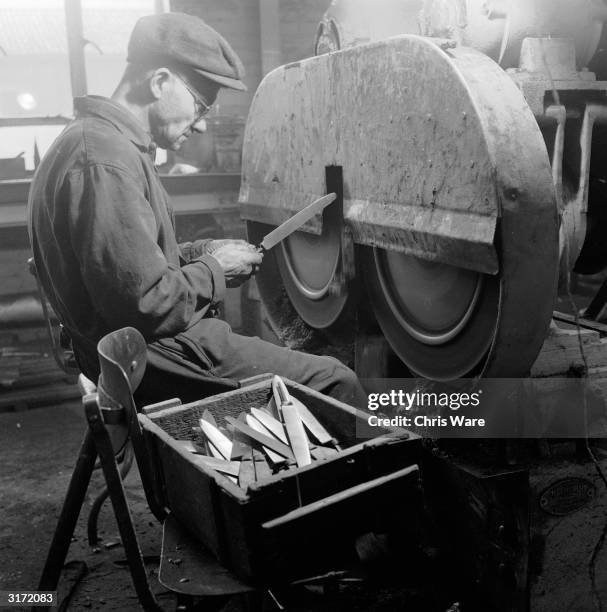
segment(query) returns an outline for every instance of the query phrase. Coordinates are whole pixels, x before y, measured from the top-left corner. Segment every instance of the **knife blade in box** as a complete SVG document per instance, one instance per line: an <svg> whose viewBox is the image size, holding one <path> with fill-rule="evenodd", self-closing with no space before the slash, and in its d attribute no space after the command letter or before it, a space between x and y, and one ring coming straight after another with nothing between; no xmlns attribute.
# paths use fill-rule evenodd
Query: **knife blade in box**
<svg viewBox="0 0 607 612"><path fill-rule="evenodd" d="M263 410L255 408L251 408L251 415L258 421L272 434L282 442L288 444L287 437L283 425L276 419Z"/></svg>
<svg viewBox="0 0 607 612"><path fill-rule="evenodd" d="M233 426L235 437L244 437L245 440L250 440L258 445L266 447L291 461L294 460L294 455L289 447L274 439L268 435L262 434L256 431L247 425L245 425L232 417L227 416L226 421Z"/></svg>
<svg viewBox="0 0 607 612"><path fill-rule="evenodd" d="M234 476L239 476L240 462L228 461L204 455L196 455L193 460L202 464L209 468L227 475Z"/></svg>
<svg viewBox="0 0 607 612"><path fill-rule="evenodd" d="M211 452L213 445L225 460L230 460L232 452L232 442L216 427L212 425L202 417L199 421L200 426L204 434L211 444Z"/></svg>
<svg viewBox="0 0 607 612"><path fill-rule="evenodd" d="M282 410L282 404L289 404L291 400L289 393L284 382L280 376L274 375L272 382L272 389L274 402L277 410L277 415L279 420L283 421Z"/></svg>
<svg viewBox="0 0 607 612"><path fill-rule="evenodd" d="M311 463L311 458L309 444L304 428L303 423L294 405L290 404L283 404L281 408L286 430L293 453L298 467L302 467Z"/></svg>
<svg viewBox="0 0 607 612"><path fill-rule="evenodd" d="M258 247L260 251L268 251L291 234L299 229L308 221L330 204L336 199L336 193L331 193L317 199L287 220L265 236Z"/></svg>
<svg viewBox="0 0 607 612"><path fill-rule="evenodd" d="M211 444L207 437L203 435L204 447L205 447L207 455L215 457L219 459L223 459L223 456L217 449L213 444ZM209 423L215 427L217 427L216 421L212 413L207 409L203 413L202 418Z"/></svg>
<svg viewBox="0 0 607 612"><path fill-rule="evenodd" d="M335 443L333 438L305 405L299 400L291 396L291 402L295 407L301 419L305 426L314 437L318 443L322 445Z"/></svg>
<svg viewBox="0 0 607 612"><path fill-rule="evenodd" d="M268 435L272 432L268 432L265 427L254 418L250 415L246 415L246 424L253 429L258 432L265 435ZM287 460L282 456L273 451L267 447L263 447L264 451L267 455L272 464L277 465L286 464Z"/></svg>
<svg viewBox="0 0 607 612"><path fill-rule="evenodd" d="M232 460L245 459L251 456L251 452L252 446L246 442L240 439L233 439L232 444L232 451L231 458ZM246 424L246 415L243 411L238 417L238 419L241 423Z"/></svg>
<svg viewBox="0 0 607 612"><path fill-rule="evenodd" d="M204 410L202 417L203 419L215 427L217 427L217 424L215 419L212 413L207 409Z"/></svg>
<svg viewBox="0 0 607 612"><path fill-rule="evenodd" d="M279 417L278 411L275 400L273 395L272 395L265 409L261 409L264 411L275 418Z"/></svg>

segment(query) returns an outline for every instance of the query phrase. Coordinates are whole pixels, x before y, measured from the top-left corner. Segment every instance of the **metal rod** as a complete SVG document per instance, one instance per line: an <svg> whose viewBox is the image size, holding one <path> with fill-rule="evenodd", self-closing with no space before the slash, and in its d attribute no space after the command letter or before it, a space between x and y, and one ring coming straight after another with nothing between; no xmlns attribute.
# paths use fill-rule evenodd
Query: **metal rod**
<svg viewBox="0 0 607 612"><path fill-rule="evenodd" d="M261 49L261 61L262 75L266 74L281 64L280 24L279 7L279 0L259 0L260 27Z"/></svg>
<svg viewBox="0 0 607 612"><path fill-rule="evenodd" d="M87 95L86 66L85 64L83 26L81 0L65 0L65 15L67 35L69 61L72 92L73 97L78 97Z"/></svg>
<svg viewBox="0 0 607 612"><path fill-rule="evenodd" d="M552 167L553 179L560 207L563 205L563 162L565 131L565 127L567 116L567 111L565 106L561 105L552 105L546 109L545 116L556 121L556 128L554 145L552 159Z"/></svg>
<svg viewBox="0 0 607 612"><path fill-rule="evenodd" d="M590 178L590 168L592 144L593 131L595 123L603 124L607 122L607 106L596 104L588 104L585 110L580 137L580 149L581 153L580 172L580 179L578 191L576 196L581 205L581 212L587 212L588 208L588 194Z"/></svg>

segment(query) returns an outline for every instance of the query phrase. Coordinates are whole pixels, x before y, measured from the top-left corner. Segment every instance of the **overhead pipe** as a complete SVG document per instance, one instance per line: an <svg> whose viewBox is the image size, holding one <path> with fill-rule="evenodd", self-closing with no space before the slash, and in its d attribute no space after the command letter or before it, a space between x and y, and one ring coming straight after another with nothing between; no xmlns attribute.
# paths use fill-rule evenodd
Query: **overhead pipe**
<svg viewBox="0 0 607 612"><path fill-rule="evenodd" d="M3 330L16 328L41 327L46 325L46 321L43 308L39 296L33 292L32 294L23 294L0 296L0 329ZM49 313L54 321L57 321L56 317L50 308Z"/></svg>

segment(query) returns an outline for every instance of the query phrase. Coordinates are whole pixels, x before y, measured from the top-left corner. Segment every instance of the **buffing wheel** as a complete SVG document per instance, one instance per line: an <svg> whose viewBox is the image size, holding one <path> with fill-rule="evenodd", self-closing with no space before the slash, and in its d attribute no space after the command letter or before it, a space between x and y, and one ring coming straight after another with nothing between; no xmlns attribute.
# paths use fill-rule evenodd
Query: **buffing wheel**
<svg viewBox="0 0 607 612"><path fill-rule="evenodd" d="M294 234L281 243L276 250L277 262L286 291L294 307L305 322L316 329L326 329L336 322L343 310L347 300L347 294L335 295L332 286L340 261L340 239L339 228L325 225L322 236L318 236L299 232Z"/></svg>
<svg viewBox="0 0 607 612"><path fill-rule="evenodd" d="M381 249L364 249L362 259L365 280L370 301L383 333L395 352L414 374L438 380L447 380L478 373L494 337L498 318L499 282L496 276L486 275L444 264L425 261L411 256Z"/></svg>

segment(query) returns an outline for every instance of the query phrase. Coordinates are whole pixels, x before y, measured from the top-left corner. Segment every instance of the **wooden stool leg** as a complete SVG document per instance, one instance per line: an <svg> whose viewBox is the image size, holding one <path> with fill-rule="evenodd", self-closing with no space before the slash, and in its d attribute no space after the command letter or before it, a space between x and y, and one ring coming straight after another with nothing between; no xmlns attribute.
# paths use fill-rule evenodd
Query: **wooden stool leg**
<svg viewBox="0 0 607 612"><path fill-rule="evenodd" d="M94 441L91 432L87 429L80 451L68 488L60 516L49 550L38 588L41 591L52 591L56 590L59 579L69 548L74 531L92 474L97 454Z"/></svg>
<svg viewBox="0 0 607 612"><path fill-rule="evenodd" d="M95 396L84 399L85 411L98 453L125 551L135 589L140 602L145 611L162 612L162 608L158 604L150 588L149 582L127 500L118 468L111 441L103 420L102 413Z"/></svg>

